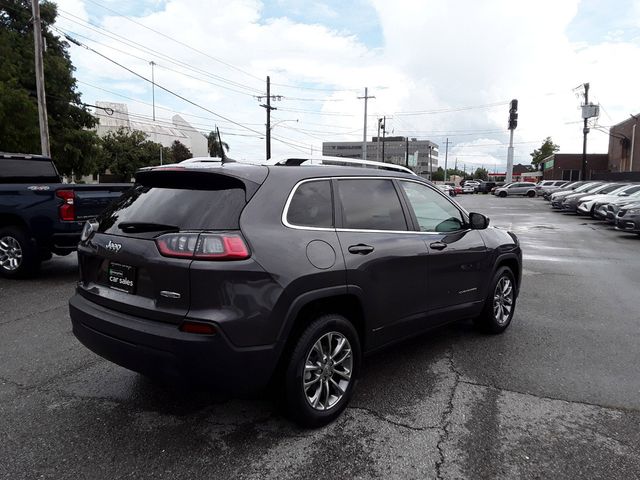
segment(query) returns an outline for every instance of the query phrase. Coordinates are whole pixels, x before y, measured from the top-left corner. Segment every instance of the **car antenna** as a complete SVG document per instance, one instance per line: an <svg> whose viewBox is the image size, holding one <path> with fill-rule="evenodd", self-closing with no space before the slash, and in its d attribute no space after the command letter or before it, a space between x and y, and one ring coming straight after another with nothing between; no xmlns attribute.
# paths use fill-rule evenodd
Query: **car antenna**
<svg viewBox="0 0 640 480"><path fill-rule="evenodd" d="M228 158L225 152L220 133L219 129L216 125L216 135L217 135L220 148L221 156L221 162L222 164L231 162L235 162L235 161Z"/></svg>

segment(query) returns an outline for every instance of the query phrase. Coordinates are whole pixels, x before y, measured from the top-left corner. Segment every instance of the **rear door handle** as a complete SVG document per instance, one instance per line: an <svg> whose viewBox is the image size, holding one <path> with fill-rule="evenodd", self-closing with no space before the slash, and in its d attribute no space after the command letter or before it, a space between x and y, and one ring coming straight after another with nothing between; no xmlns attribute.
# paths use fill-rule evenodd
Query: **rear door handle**
<svg viewBox="0 0 640 480"><path fill-rule="evenodd" d="M435 250L442 250L446 248L448 244L441 242L437 241L439 242L434 242L430 244L430 248L434 249Z"/></svg>
<svg viewBox="0 0 640 480"><path fill-rule="evenodd" d="M348 247L348 251L353 254L357 254L364 255L368 254L374 251L374 247L369 245L361 244L356 244L358 245L353 245Z"/></svg>

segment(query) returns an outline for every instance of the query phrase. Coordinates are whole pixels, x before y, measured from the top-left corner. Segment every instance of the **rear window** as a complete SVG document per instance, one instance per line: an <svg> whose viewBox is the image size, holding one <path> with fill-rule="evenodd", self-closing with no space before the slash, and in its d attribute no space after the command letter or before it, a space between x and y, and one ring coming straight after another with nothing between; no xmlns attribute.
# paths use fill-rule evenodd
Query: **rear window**
<svg viewBox="0 0 640 480"><path fill-rule="evenodd" d="M379 230L402 231L407 230L407 225L399 198L394 186L390 180L364 179L342 180L338 181L339 189L339 194L343 215L343 227L349 229Z"/></svg>
<svg viewBox="0 0 640 480"><path fill-rule="evenodd" d="M326 227L333 227L333 209L331 187L329 180L322 180L303 183L296 190L293 196L287 212L287 220L289 224L299 226L315 227L319 228Z"/></svg>
<svg viewBox="0 0 640 480"><path fill-rule="evenodd" d="M60 181L52 162L49 160L14 158L0 158L0 182L7 183L25 183L29 182L56 183Z"/></svg>
<svg viewBox="0 0 640 480"><path fill-rule="evenodd" d="M122 230L117 226L123 222L137 222L177 226L181 230L232 230L239 229L239 217L246 203L245 192L241 185L226 185L218 189L198 189L158 187L138 185L124 194L120 200L106 210L99 219L99 231L114 234L121 234Z"/></svg>

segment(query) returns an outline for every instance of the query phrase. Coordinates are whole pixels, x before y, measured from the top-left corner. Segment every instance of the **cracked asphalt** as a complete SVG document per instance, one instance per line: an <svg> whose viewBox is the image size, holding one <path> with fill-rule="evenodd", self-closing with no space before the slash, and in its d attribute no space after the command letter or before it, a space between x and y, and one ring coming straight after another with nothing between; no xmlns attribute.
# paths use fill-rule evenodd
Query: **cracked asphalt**
<svg viewBox="0 0 640 480"><path fill-rule="evenodd" d="M91 479L144 478L165 479L402 478L507 478L640 479L640 236L620 234L593 220L552 212L543 200L474 195L458 198L467 209L489 214L493 225L509 228L520 236L524 253L523 285L512 326L501 336L482 336L468 323L456 324L412 340L368 358L351 406L338 421L320 430L301 430L282 417L266 395L235 399L223 398L213 392L193 391L160 385L105 361L81 346L72 335L66 306L76 280L76 256L58 257L44 266L41 277L27 281L0 281L0 479Z"/></svg>

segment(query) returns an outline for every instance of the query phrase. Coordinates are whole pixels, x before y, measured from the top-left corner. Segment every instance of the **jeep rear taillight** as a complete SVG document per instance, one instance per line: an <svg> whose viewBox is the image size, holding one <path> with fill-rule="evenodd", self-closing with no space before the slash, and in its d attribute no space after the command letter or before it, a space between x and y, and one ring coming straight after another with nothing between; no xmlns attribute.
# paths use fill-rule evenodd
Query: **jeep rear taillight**
<svg viewBox="0 0 640 480"><path fill-rule="evenodd" d="M75 192L72 190L60 190L56 191L56 197L57 197L63 200L63 204L59 206L59 216L60 220L65 221L75 221L75 204L74 206Z"/></svg>
<svg viewBox="0 0 640 480"><path fill-rule="evenodd" d="M227 233L216 234L208 233L173 233L162 235L156 239L156 244L160 254L166 257L185 258L200 260L240 260L248 258L250 255L246 243L240 235Z"/></svg>

